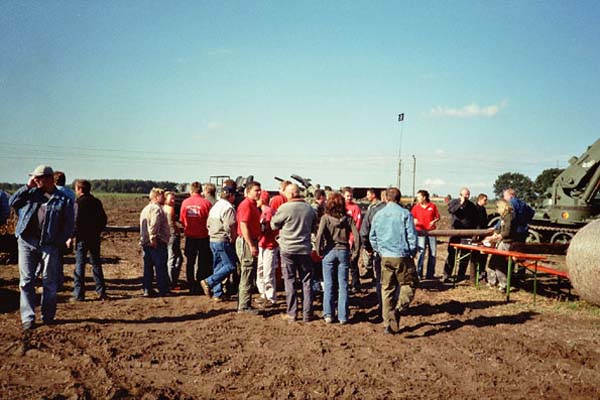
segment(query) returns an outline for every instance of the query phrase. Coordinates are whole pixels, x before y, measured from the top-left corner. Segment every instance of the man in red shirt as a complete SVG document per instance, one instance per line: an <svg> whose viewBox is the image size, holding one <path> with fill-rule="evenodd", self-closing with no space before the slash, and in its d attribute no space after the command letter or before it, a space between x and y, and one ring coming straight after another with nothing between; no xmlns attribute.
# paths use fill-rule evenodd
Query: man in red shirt
<svg viewBox="0 0 600 400"><path fill-rule="evenodd" d="M257 258L259 253L258 244L261 234L260 220L261 216L261 212L257 206L257 202L261 194L261 185L257 182L251 182L246 185L246 197L239 205L237 209L238 235L236 242L236 250L240 263L240 275L238 312L256 314L256 310L251 308L251 288L252 282L256 275Z"/></svg>
<svg viewBox="0 0 600 400"><path fill-rule="evenodd" d="M353 200L353 189L347 186L343 188L342 193L345 198L347 215L351 217L354 221L358 231L360 231L362 220L362 213L360 208ZM359 256L352 258L350 264L350 272L352 280L351 286L351 290L355 292L360 292L361 290L359 269L358 268L358 264ZM358 252L353 252L354 240L351 232L349 240L350 242L350 250L351 254L361 254Z"/></svg>
<svg viewBox="0 0 600 400"><path fill-rule="evenodd" d="M424 190L419 190L416 195L417 203L413 207L411 211L417 231L425 233L436 229L436 223L441 219L437 208L435 204L431 203L428 191ZM417 266L417 271L419 279L423 279L423 267L425 251L429 248L428 253L427 266L425 275L426 279L434 279L436 256L436 248L437 244L436 237L425 235L418 235L418 244L419 256Z"/></svg>
<svg viewBox="0 0 600 400"><path fill-rule="evenodd" d="M287 180L280 182L279 189L279 194L274 196L273 197L270 201L270 203L268 204L272 211L273 215L276 213L278 208L283 204L287 202L287 199L285 195L284 195L286 187L292 183L288 180Z"/></svg>
<svg viewBox="0 0 600 400"><path fill-rule="evenodd" d="M193 182L190 186L190 197L186 199L182 202L180 213L180 221L184 227L185 242L184 253L186 257L186 276L189 289L191 294L200 294L200 286L199 282L211 274L212 257L207 226L207 222L209 211L212 206L209 201L201 197L200 192L203 188L199 182Z"/></svg>

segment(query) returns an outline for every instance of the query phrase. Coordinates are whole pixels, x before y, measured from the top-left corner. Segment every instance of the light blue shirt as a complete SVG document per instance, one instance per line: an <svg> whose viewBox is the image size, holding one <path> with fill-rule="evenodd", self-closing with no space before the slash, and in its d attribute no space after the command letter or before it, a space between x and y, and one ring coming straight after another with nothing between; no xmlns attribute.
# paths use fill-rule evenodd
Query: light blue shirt
<svg viewBox="0 0 600 400"><path fill-rule="evenodd" d="M389 202L386 206L375 214L369 235L369 239L374 251L376 251L382 257L415 257L417 250L417 233L414 224L413 218L410 212L394 202Z"/></svg>
<svg viewBox="0 0 600 400"><path fill-rule="evenodd" d="M58 186L57 184L56 188L62 192L69 198L71 199L74 204L76 200L76 196L73 190L70 188L66 186Z"/></svg>

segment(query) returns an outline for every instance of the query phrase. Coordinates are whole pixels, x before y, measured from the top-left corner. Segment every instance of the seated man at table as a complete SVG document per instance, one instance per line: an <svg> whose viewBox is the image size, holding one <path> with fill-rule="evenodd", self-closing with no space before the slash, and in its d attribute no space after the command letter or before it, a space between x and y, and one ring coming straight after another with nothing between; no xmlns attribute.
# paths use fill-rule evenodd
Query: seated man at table
<svg viewBox="0 0 600 400"><path fill-rule="evenodd" d="M517 235L516 226L513 222L513 215L511 206L506 200L497 200L497 210L501 218L500 223L493 234L485 238L483 243L490 242L499 250L509 251L512 242L516 241ZM507 260L505 256L495 255L491 255L488 261L487 276L488 286L492 287L497 286L502 291L506 290L507 280L506 276L507 270Z"/></svg>

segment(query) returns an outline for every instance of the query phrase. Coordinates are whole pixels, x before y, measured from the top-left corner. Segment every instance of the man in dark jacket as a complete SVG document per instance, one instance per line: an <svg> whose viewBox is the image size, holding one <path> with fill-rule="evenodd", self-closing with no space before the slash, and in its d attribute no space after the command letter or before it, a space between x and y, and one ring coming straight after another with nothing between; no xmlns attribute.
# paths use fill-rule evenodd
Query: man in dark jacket
<svg viewBox="0 0 600 400"><path fill-rule="evenodd" d="M102 301L107 298L105 285L100 255L101 233L104 229L107 222L107 218L101 202L90 193L91 185L89 181L85 180L78 180L75 187L77 198L76 202L77 208L74 234L76 241L76 265L74 275L74 287L72 301L83 301L85 298L85 271L86 259L89 252L96 292Z"/></svg>
<svg viewBox="0 0 600 400"><path fill-rule="evenodd" d="M448 210L452 217L452 229L474 229L477 227L478 217L477 210L474 204L469 200L470 196L470 192L467 187L461 188L459 198L451 200L448 205ZM444 269L444 281L449 282L455 263L456 249L449 244L460 243L461 237L457 236L449 237L448 255ZM458 280L464 280L468 263L467 259L460 260L458 272Z"/></svg>

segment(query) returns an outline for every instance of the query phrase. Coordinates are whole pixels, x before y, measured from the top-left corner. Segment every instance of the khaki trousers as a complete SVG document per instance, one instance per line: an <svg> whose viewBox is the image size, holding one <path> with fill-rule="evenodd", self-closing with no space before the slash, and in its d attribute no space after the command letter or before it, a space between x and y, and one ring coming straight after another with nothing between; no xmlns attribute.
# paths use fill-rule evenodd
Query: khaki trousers
<svg viewBox="0 0 600 400"><path fill-rule="evenodd" d="M413 299L418 282L414 260L410 257L395 258L389 257L382 257L381 261L382 295L382 309L384 324L385 327L390 327L397 332L399 326L400 312L409 306ZM399 294L397 298L395 297L399 289Z"/></svg>

